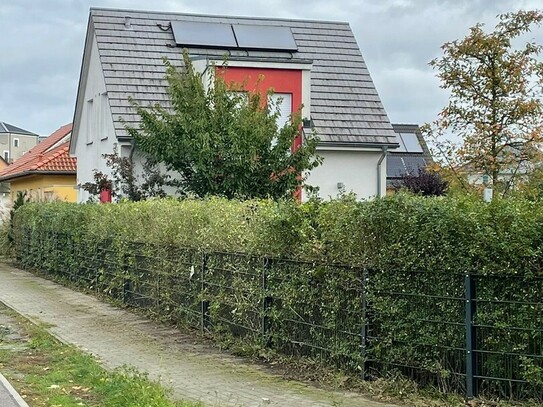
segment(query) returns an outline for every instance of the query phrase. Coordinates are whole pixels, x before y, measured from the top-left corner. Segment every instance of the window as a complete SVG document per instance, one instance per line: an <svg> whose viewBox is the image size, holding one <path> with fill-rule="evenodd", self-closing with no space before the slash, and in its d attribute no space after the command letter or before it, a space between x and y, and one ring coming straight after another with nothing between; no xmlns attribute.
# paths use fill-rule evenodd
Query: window
<svg viewBox="0 0 543 407"><path fill-rule="evenodd" d="M414 133L401 133L399 134L405 146L405 151L409 152L418 153L422 153L423 151L416 134Z"/></svg>
<svg viewBox="0 0 543 407"><path fill-rule="evenodd" d="M109 106L107 97L107 93L102 93L100 96L100 105L99 122L100 140L105 140L108 138L107 125L107 119L109 112Z"/></svg>
<svg viewBox="0 0 543 407"><path fill-rule="evenodd" d="M268 96L268 103L273 114L278 108L279 112L279 116L277 119L277 123L278 129L284 128L285 124L289 122L292 111L292 94L288 93L276 93ZM277 143L277 139L273 138L271 145L273 148Z"/></svg>
<svg viewBox="0 0 543 407"><path fill-rule="evenodd" d="M243 106L243 104L246 104L248 100L248 93L245 91L229 91L228 94L228 98L229 96L230 100L237 99L237 101L236 106L239 108Z"/></svg>
<svg viewBox="0 0 543 407"><path fill-rule="evenodd" d="M278 117L277 124L280 129L290 120L290 116L292 112L292 94L288 93L276 93L268 96L268 103L271 103L272 112L275 112L275 109L279 108L280 116Z"/></svg>
<svg viewBox="0 0 543 407"><path fill-rule="evenodd" d="M8 150L4 150L3 153L3 157L6 162L9 162L9 152Z"/></svg>
<svg viewBox="0 0 543 407"><path fill-rule="evenodd" d="M93 98L87 101L86 117L87 123L86 130L87 132L86 139L87 144L91 144L94 139L94 134L96 130L96 122L94 104Z"/></svg>
<svg viewBox="0 0 543 407"><path fill-rule="evenodd" d="M14 138L13 141L13 146L15 147L19 147L19 140L18 138Z"/></svg>

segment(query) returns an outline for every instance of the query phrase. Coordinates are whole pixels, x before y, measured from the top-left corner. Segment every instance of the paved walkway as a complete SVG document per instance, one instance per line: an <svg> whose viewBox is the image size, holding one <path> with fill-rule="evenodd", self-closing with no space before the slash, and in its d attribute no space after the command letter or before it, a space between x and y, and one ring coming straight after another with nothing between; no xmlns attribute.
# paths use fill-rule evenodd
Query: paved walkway
<svg viewBox="0 0 543 407"><path fill-rule="evenodd" d="M50 332L65 342L73 344L95 355L108 368L130 365L173 388L174 396L184 399L202 401L207 406L255 406L322 407L326 406L383 407L388 405L368 400L357 394L342 392L330 392L297 382L287 381L269 372L266 368L246 363L242 359L233 357L194 341L190 336L169 327L165 327L124 310L115 308L92 297L66 288L28 273L0 263L0 301L21 314L35 321L45 324Z"/></svg>

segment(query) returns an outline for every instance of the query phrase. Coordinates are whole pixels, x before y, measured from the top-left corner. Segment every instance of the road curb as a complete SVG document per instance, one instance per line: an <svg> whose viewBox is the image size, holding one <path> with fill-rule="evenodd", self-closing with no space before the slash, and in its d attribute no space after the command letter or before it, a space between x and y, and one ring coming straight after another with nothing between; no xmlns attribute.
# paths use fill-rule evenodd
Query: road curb
<svg viewBox="0 0 543 407"><path fill-rule="evenodd" d="M7 391L15 403L20 407L29 407L27 403L25 401L12 386L4 376L0 373L0 386L4 387Z"/></svg>

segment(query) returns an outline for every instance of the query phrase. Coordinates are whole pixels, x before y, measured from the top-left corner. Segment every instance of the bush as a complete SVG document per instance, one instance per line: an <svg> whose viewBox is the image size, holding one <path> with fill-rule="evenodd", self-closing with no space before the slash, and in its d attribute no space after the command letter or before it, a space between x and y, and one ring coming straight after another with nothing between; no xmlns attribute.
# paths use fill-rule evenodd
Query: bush
<svg viewBox="0 0 543 407"><path fill-rule="evenodd" d="M528 382L524 383L478 380L485 390L501 396L541 394L543 379L543 316L541 312L543 228L543 205L523 200L496 200L488 204L473 198L426 198L399 193L391 197L361 203L349 196L330 202L313 201L300 205L292 202L256 201L237 201L214 198L202 200L160 200L110 205L81 205L65 203L26 204L15 213L16 250L24 265L59 276L87 289L94 289L128 305L142 307L160 318L211 330L220 341L237 341L251 347L266 345L284 353L317 357L346 369L381 376L397 370L424 383L430 382L447 389L463 390L465 381L465 287L467 275L477 287L476 348L479 375Z"/></svg>

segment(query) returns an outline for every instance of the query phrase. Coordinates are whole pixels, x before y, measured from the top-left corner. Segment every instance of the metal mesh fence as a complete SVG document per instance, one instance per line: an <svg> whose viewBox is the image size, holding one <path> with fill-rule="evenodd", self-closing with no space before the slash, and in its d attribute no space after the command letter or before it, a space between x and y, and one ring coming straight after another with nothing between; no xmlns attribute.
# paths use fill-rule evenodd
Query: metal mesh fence
<svg viewBox="0 0 543 407"><path fill-rule="evenodd" d="M196 249L162 244L83 239L77 236L53 231L24 229L16 251L24 267L39 270L82 288L96 291L128 306L143 309L156 317L209 332L223 340L242 341L247 344L269 347L285 354L318 359L325 363L369 379L399 372L423 384L433 384L446 391L456 391L471 397L479 393L502 397L541 398L543 387L543 278L528 274L508 275L402 270L384 271L346 265L261 257L241 253L205 252Z"/></svg>

